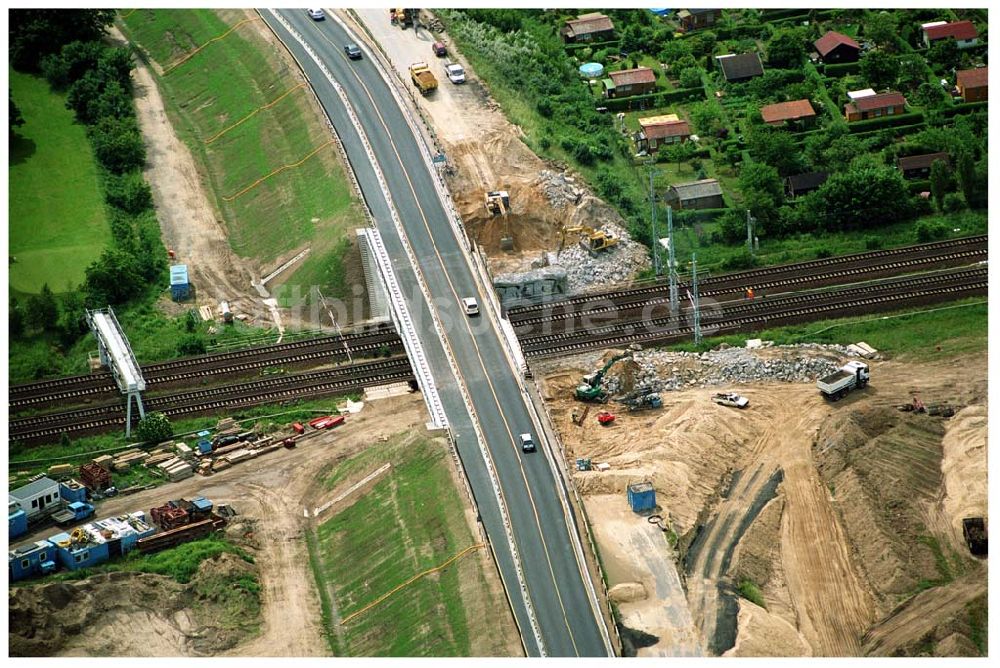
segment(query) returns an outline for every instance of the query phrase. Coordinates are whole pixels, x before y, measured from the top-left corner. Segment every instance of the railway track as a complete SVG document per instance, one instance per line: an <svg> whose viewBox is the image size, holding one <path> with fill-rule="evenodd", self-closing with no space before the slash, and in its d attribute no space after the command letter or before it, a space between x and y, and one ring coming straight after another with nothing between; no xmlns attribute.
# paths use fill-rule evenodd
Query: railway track
<svg viewBox="0 0 1000 668"><path fill-rule="evenodd" d="M358 390L373 385L412 380L413 375L408 361L404 356L376 361L356 363L318 372L277 377L150 398L146 403L146 411L159 411L170 417L182 416L304 397L324 396ZM60 413L27 417L9 421L9 440L30 443L56 438L65 433L75 436L120 428L124 425L125 411L122 403L115 403Z"/></svg>
<svg viewBox="0 0 1000 668"><path fill-rule="evenodd" d="M900 248L869 252L731 273L699 279L699 291L702 298L720 299L730 296L742 296L747 287L753 287L758 294L846 283L973 263L986 260L988 247L987 236L981 235ZM544 321L587 316L606 312L612 308L639 307L648 303L658 303L668 301L668 285L664 280L653 283L611 291L598 292L576 296L564 300L509 309L508 316L514 327L537 326ZM689 287L687 282L679 285L681 295Z"/></svg>
<svg viewBox="0 0 1000 668"><path fill-rule="evenodd" d="M907 306L928 304L987 293L987 268L980 266L960 270L885 280L874 284L852 286L841 289L818 290L803 294L793 294L763 301L739 301L720 304L721 310L702 315L702 334L718 335L815 320L891 310ZM662 317L653 317L640 322L616 322L601 326L578 329L570 327L558 332L518 336L525 356L539 358L571 353L594 348L670 342L692 337L693 332L691 308L683 308L677 318L670 317L664 305Z"/></svg>
<svg viewBox="0 0 1000 668"><path fill-rule="evenodd" d="M145 365L142 370L149 389L212 376L229 376L277 365L291 365L311 362L340 361L352 357L371 357L387 351L391 354L402 352L402 342L394 331L386 329L381 331L347 334L246 349L225 353L198 356ZM65 377L12 386L10 390L9 408L12 413L53 404L77 402L98 395L118 392L111 373L104 372L99 374Z"/></svg>

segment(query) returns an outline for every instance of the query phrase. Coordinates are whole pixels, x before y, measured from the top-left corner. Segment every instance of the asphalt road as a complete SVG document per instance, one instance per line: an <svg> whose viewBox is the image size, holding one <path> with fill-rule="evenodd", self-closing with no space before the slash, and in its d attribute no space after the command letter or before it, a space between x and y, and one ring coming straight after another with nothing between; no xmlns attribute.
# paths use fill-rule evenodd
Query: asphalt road
<svg viewBox="0 0 1000 668"><path fill-rule="evenodd" d="M535 431L512 370L506 360L500 340L486 318L466 318L460 298L475 295L482 306L487 302L472 274L434 188L433 181L404 115L367 53L361 61L349 61L342 47L352 40L335 21L314 22L301 10L282 10L281 14L315 51L344 90L360 121L384 176L433 302L430 307L416 288L416 276L389 215L389 207L354 128L336 91L298 42L266 10L261 14L301 63L339 135L393 263L397 278L407 295L412 318L421 325L421 338L453 432L457 435L458 448L498 562L529 656L543 653L531 631L497 505L468 412L427 309L434 308L445 330L445 343L450 347L467 387L501 485L545 653L550 656L608 656L597 618L599 614L587 593L558 495L556 480L542 453L521 453L519 433Z"/></svg>

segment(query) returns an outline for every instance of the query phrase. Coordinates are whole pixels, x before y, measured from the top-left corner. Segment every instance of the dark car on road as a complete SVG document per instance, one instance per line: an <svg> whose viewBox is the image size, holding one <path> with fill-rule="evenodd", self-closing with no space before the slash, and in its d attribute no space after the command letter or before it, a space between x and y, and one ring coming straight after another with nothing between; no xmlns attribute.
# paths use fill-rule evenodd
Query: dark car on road
<svg viewBox="0 0 1000 668"><path fill-rule="evenodd" d="M344 46L344 50L348 57L353 60L358 60L362 58L362 52L359 47L355 44L351 43Z"/></svg>

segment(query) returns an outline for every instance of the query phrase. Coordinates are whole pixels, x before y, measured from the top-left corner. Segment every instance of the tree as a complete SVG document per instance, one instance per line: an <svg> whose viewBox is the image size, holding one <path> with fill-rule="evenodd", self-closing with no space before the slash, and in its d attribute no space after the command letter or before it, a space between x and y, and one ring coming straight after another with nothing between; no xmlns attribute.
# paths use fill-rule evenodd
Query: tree
<svg viewBox="0 0 1000 668"><path fill-rule="evenodd" d="M15 135L15 128L24 125L24 120L20 110L12 98L12 92L9 88L9 138L12 143Z"/></svg>
<svg viewBox="0 0 1000 668"><path fill-rule="evenodd" d="M942 211L949 213L956 213L965 208L965 202L960 194L956 193L948 193L944 198L942 207Z"/></svg>
<svg viewBox="0 0 1000 668"><path fill-rule="evenodd" d="M735 244L746 240L746 220L744 211L735 209L730 209L717 219L718 225L717 229L720 237L726 243Z"/></svg>
<svg viewBox="0 0 1000 668"><path fill-rule="evenodd" d="M862 57L859 64L860 72L865 81L873 88L882 88L892 86L896 81L900 72L899 60L893 55L883 50L871 50Z"/></svg>
<svg viewBox="0 0 1000 668"><path fill-rule="evenodd" d="M203 354L207 351L204 339L197 334L188 334L181 338L178 343L177 350L178 354L182 356L187 356Z"/></svg>
<svg viewBox="0 0 1000 668"><path fill-rule="evenodd" d="M956 40L948 38L938 40L931 46L927 53L927 59L931 62L939 66L943 71L949 71L957 68L961 60L961 53L958 48Z"/></svg>
<svg viewBox="0 0 1000 668"><path fill-rule="evenodd" d="M679 76L679 81L681 88L693 88L702 86L702 77L704 73L703 69L699 67L689 67L682 70Z"/></svg>
<svg viewBox="0 0 1000 668"><path fill-rule="evenodd" d="M108 204L130 214L135 215L152 207L152 198L151 189L144 179L142 173L138 171L132 171L122 175L109 175L106 185L105 197Z"/></svg>
<svg viewBox="0 0 1000 668"><path fill-rule="evenodd" d="M750 210L753 216L763 221L769 221L776 216L777 208L783 197L783 190L782 181L776 169L769 165L761 163L752 163L741 167L739 182L740 191L743 196L743 204L745 208Z"/></svg>
<svg viewBox="0 0 1000 668"><path fill-rule="evenodd" d="M142 441L148 443L158 443L168 439L173 435L173 429L168 417L162 413L158 412L147 413L139 422L136 429L136 436Z"/></svg>
<svg viewBox="0 0 1000 668"><path fill-rule="evenodd" d="M747 134L746 140L748 152L753 160L770 165L776 169L782 177L801 172L801 158L799 150L792 135L786 131L773 128L769 126L754 126Z"/></svg>
<svg viewBox="0 0 1000 668"><path fill-rule="evenodd" d="M930 175L930 186L932 196L939 210L943 210L943 204L945 196L954 186L953 180L950 169L943 160L936 160L931 164Z"/></svg>
<svg viewBox="0 0 1000 668"><path fill-rule="evenodd" d="M683 162L692 158L697 149L693 143L691 141L670 144L664 151L669 161L677 163L678 167Z"/></svg>
<svg viewBox="0 0 1000 668"><path fill-rule="evenodd" d="M26 318L28 325L35 329L45 330L55 327L59 314L58 305L52 292L46 282L38 295L33 295L28 298L26 312Z"/></svg>
<svg viewBox="0 0 1000 668"><path fill-rule="evenodd" d="M715 134L716 131L722 127L723 121L722 109L716 104L709 101L705 101L691 106L690 111L690 118L696 130L704 136Z"/></svg>
<svg viewBox="0 0 1000 668"><path fill-rule="evenodd" d="M662 62L672 66L684 56L693 56L691 47L688 43L688 40L673 40L665 43L661 48L658 59Z"/></svg>
<svg viewBox="0 0 1000 668"><path fill-rule="evenodd" d="M905 182L898 170L885 166L857 166L843 172L835 173L816 191L806 196L803 204L811 217L829 231L868 229L912 218L914 210Z"/></svg>
<svg viewBox="0 0 1000 668"><path fill-rule="evenodd" d="M105 250L99 259L92 263L86 270L85 288L92 304L122 304L138 296L144 288L144 283L141 270L134 256L125 251L115 248Z"/></svg>
<svg viewBox="0 0 1000 668"><path fill-rule="evenodd" d="M88 329L85 316L85 304L84 295L78 290L71 290L63 296L56 328L60 341L66 349L72 346Z"/></svg>
<svg viewBox="0 0 1000 668"><path fill-rule="evenodd" d="M867 19L864 23L864 33L867 38L879 46L893 48L895 47L897 31L895 12L879 11L881 12L869 12Z"/></svg>
<svg viewBox="0 0 1000 668"><path fill-rule="evenodd" d="M941 107L945 102L944 92L941 86L930 83L925 81L919 85L912 97L913 101L929 110Z"/></svg>
<svg viewBox="0 0 1000 668"><path fill-rule="evenodd" d="M697 33L689 39L691 46L691 53L696 57L707 57L713 54L717 40L716 34L710 31L705 30Z"/></svg>
<svg viewBox="0 0 1000 668"><path fill-rule="evenodd" d="M48 54L57 53L64 45L74 41L98 41L114 21L115 9L12 9L8 11L9 29L9 53L11 64L20 71L36 71L42 58Z"/></svg>
<svg viewBox="0 0 1000 668"><path fill-rule="evenodd" d="M19 302L12 293L9 298L9 308L8 317L9 335L13 340L18 338L24 333L24 314Z"/></svg>
<svg viewBox="0 0 1000 668"><path fill-rule="evenodd" d="M926 65L923 59L917 55L913 55L899 60L900 69L898 78L900 85L914 90L921 83L926 81L927 73Z"/></svg>
<svg viewBox="0 0 1000 668"><path fill-rule="evenodd" d="M53 87L60 90L64 89L79 79L87 72L96 68L102 54L108 48L99 41L91 41L85 42L75 41L65 45L58 53L50 54L41 60L41 72Z"/></svg>
<svg viewBox="0 0 1000 668"><path fill-rule="evenodd" d="M768 63L773 66L787 68L799 67L806 54L805 39L800 30L793 28L784 28L776 31L768 42L766 49Z"/></svg>
<svg viewBox="0 0 1000 668"><path fill-rule="evenodd" d="M987 197L987 172L984 158L981 165L976 165L971 150L962 150L958 155L956 169L958 181L966 202L972 208L981 208L986 205Z"/></svg>
<svg viewBox="0 0 1000 668"><path fill-rule="evenodd" d="M111 172L118 174L143 167L146 158L145 147L140 133L134 119L120 119L109 117L100 119L91 131L91 141L98 161Z"/></svg>

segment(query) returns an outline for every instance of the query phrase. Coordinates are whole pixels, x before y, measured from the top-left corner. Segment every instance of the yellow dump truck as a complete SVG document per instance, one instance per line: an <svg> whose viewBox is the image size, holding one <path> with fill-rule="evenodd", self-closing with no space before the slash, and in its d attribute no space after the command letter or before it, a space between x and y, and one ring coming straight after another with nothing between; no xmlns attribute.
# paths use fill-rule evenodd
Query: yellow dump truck
<svg viewBox="0 0 1000 668"><path fill-rule="evenodd" d="M436 79L426 62L419 62L411 65L409 69L413 83L420 92L425 95L437 88L438 84Z"/></svg>

